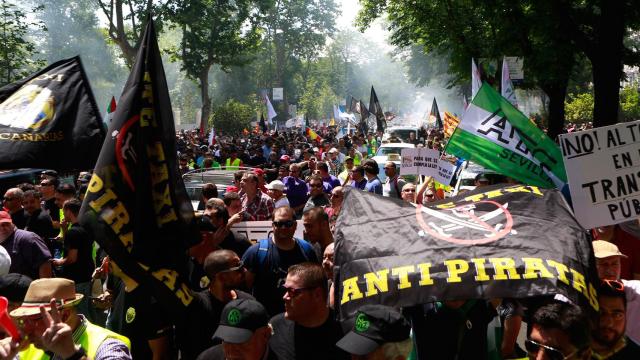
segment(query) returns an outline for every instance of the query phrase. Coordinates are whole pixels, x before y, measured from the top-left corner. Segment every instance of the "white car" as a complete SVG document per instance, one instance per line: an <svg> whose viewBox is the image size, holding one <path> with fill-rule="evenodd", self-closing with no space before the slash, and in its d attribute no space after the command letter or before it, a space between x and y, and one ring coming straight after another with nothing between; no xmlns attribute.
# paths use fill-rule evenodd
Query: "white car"
<svg viewBox="0 0 640 360"><path fill-rule="evenodd" d="M389 160L390 156L392 160L396 165L397 169L401 168L400 167L401 161L401 153L402 149L407 148L415 148L415 145L410 143L385 143L380 146L377 151L375 156L372 159L376 161L380 170L378 176L381 181L384 182L386 178L384 171L384 164Z"/></svg>
<svg viewBox="0 0 640 360"><path fill-rule="evenodd" d="M473 190L476 188L475 183L475 179L477 175L482 174L489 180L489 185L492 185L506 182L506 176L499 174L492 170L487 169L477 164L467 161L465 161L459 168L456 175L457 180L452 191L452 197L467 191Z"/></svg>

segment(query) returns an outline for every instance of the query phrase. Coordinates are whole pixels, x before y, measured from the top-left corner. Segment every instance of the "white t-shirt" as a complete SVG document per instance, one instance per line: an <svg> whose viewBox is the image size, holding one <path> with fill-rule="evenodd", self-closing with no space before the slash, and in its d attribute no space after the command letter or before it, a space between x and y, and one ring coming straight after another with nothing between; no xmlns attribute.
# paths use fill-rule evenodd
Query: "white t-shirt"
<svg viewBox="0 0 640 360"><path fill-rule="evenodd" d="M275 200L274 209L277 208L285 206L289 207L290 205L290 204L286 196L283 196L283 197L276 201Z"/></svg>

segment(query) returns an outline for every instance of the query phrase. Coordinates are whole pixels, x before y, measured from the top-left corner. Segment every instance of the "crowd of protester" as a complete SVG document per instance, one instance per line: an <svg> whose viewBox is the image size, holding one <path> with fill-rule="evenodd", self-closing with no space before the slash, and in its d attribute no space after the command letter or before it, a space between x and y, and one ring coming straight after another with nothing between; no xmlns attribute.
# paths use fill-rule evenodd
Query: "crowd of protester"
<svg viewBox="0 0 640 360"><path fill-rule="evenodd" d="M595 314L554 294L538 299L475 299L435 302L400 309L381 305L364 305L349 321L338 321L333 277L334 235L347 186L409 203L426 204L443 198L447 194L429 178L414 182L402 178L394 161L378 164L372 159L381 144L381 134L353 135L327 128L317 129L318 139L296 132L218 134L213 145L195 131L176 133L180 173L184 174L199 169L224 169L235 172L233 184L203 184L197 219L203 239L189 250L193 299L182 320L171 319L151 291L125 274L96 244L78 222L82 198L92 174L81 172L74 183L63 182L54 170L45 171L37 184L19 184L5 192L0 221L0 294L10 300L8 311L23 335L19 342L8 336L0 341L0 359L179 359L459 359L640 359L640 224L636 221L591 230L600 285L598 291L599 313ZM271 221L273 236L254 243L229 230L240 221ZM441 131L423 130L401 141L442 150L445 140ZM487 179L479 174L475 186L487 186ZM294 237L298 226L304 226L304 239ZM380 165L385 174L384 182L379 179Z"/></svg>

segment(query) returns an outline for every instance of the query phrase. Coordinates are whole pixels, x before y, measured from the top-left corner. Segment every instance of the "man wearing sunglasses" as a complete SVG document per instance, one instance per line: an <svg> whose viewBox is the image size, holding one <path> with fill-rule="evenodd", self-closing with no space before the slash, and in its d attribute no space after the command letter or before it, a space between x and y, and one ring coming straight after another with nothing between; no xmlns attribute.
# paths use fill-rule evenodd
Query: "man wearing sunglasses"
<svg viewBox="0 0 640 360"><path fill-rule="evenodd" d="M640 281L636 280L620 280L621 271L621 259L626 256L621 253L616 245L612 243L600 240L595 240L593 244L597 270L601 280L619 280L624 286L624 291L626 295L626 335L636 343L640 343L640 313Z"/></svg>
<svg viewBox="0 0 640 360"><path fill-rule="evenodd" d="M177 341L183 359L195 359L202 351L221 342L211 339L217 328L223 308L232 300L241 299L255 299L251 295L238 289L244 287L246 270L243 263L236 253L230 250L218 250L208 254L204 261L204 270L210 281L208 289L195 294L193 303L189 309L183 323L179 323L176 332Z"/></svg>
<svg viewBox="0 0 640 360"><path fill-rule="evenodd" d="M531 330L525 345L530 359L541 360L586 360L591 358L592 352L590 346L589 321L580 308L568 303L559 302L546 305L537 310L530 322Z"/></svg>
<svg viewBox="0 0 640 360"><path fill-rule="evenodd" d="M308 261L319 263L318 258L311 244L302 239L294 238L297 224L293 210L289 207L281 207L274 210L272 226L273 236L268 239L263 239L249 248L241 258L247 268L247 284L254 297L265 306L269 314L273 315L281 312L285 309L282 300L285 291L282 287L285 281L289 267L296 264Z"/></svg>
<svg viewBox="0 0 640 360"><path fill-rule="evenodd" d="M624 289L624 285L621 281L613 280L604 280L598 289L599 313L593 332L593 337L592 348L596 359L608 359L612 360L633 359L640 359L640 346L626 336L625 337L626 314L626 298Z"/></svg>
<svg viewBox="0 0 640 360"><path fill-rule="evenodd" d="M350 358L348 354L335 345L343 337L343 331L333 312L328 306L327 302L328 292L328 282L322 266L315 263L306 262L290 266L283 288L285 292L282 298L285 306L285 312L275 316L270 321L274 330L274 334L270 340L269 345L280 360L306 359L304 360L327 359L337 360Z"/></svg>

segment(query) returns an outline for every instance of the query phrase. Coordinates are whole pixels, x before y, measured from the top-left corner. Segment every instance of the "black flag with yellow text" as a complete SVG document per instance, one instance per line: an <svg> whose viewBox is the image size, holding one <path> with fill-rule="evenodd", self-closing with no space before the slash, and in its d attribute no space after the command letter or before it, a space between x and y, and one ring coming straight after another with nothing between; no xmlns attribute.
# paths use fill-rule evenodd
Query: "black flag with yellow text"
<svg viewBox="0 0 640 360"><path fill-rule="evenodd" d="M351 189L345 189L345 199L336 225L335 268L335 303L342 319L354 314L361 305L374 303L397 307L405 307L443 300L510 298L524 298L542 295L562 294L577 304L597 310L598 306L596 290L598 282L591 242L575 219L559 191L521 185L509 186L496 185L475 190L453 198L445 199L428 206L415 206L405 202Z"/></svg>
<svg viewBox="0 0 640 360"><path fill-rule="evenodd" d="M0 169L31 168L42 168L62 170L84 170L92 168L95 164L105 137L105 130L101 116L79 57L75 57L54 63L42 70L20 81L7 85L0 89Z"/></svg>
<svg viewBox="0 0 640 360"><path fill-rule="evenodd" d="M186 274L186 248L198 241L197 232L193 218L193 209L178 171L176 156L176 135L167 86L153 21L149 20L136 57L136 61L126 83L103 146L81 210L81 223L125 274L152 291L152 295L176 317L190 304L193 298L191 291L183 280Z"/></svg>

